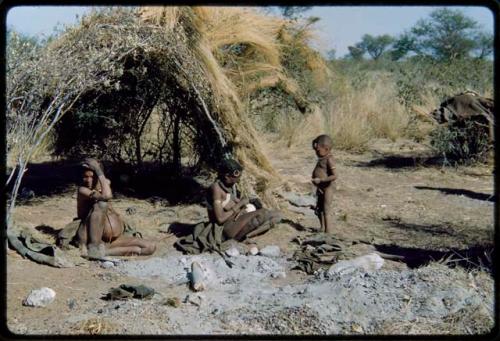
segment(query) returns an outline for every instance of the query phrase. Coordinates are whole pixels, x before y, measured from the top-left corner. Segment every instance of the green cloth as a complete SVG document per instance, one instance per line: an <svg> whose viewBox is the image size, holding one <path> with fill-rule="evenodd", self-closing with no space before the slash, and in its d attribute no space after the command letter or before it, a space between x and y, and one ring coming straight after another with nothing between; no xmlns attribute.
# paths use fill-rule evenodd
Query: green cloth
<svg viewBox="0 0 500 341"><path fill-rule="evenodd" d="M57 267L71 267L75 265L64 255L62 251L52 244L41 242L36 239L27 231L14 232L9 229L7 233L8 240L11 246L24 257L27 257L37 262Z"/></svg>
<svg viewBox="0 0 500 341"><path fill-rule="evenodd" d="M109 300L125 300L131 298L145 299L149 299L156 293L154 289L143 285L132 285L122 284L117 288L111 288L107 294L102 298Z"/></svg>
<svg viewBox="0 0 500 341"><path fill-rule="evenodd" d="M185 253L192 254L199 254L208 251L222 252L226 247L227 243L223 233L223 227L209 222L201 222L194 227L193 233L185 237L179 239L173 244L176 248Z"/></svg>
<svg viewBox="0 0 500 341"><path fill-rule="evenodd" d="M223 226L208 222L201 222L195 226L192 234L177 240L174 244L176 248L184 253L193 254L199 254L206 251L218 253L223 259L228 267L230 268L234 265L226 256L224 252L229 246L230 239L225 238L223 231Z"/></svg>
<svg viewBox="0 0 500 341"><path fill-rule="evenodd" d="M336 263L346 250L345 246L337 239L328 234L320 233L307 238L303 240L298 239L294 240L301 245L301 249L295 252L292 259L298 263L292 269L302 270L308 274L312 274L325 265L330 265Z"/></svg>

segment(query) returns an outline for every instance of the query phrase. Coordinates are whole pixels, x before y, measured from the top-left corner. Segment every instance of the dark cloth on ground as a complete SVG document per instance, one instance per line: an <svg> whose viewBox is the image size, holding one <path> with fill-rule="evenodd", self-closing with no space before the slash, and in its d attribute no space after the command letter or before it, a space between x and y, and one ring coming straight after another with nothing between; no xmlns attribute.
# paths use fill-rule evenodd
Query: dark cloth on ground
<svg viewBox="0 0 500 341"><path fill-rule="evenodd" d="M303 240L296 238L294 241L300 245L301 249L297 251L293 254L292 259L297 262L297 265L292 268L304 271L308 274L312 274L319 269L325 266L329 266L344 258L350 254L347 247L339 240L328 234L320 233L307 238Z"/></svg>
<svg viewBox="0 0 500 341"><path fill-rule="evenodd" d="M7 233L8 240L12 247L24 257L27 257L39 263L50 265L56 267L71 267L75 265L72 262L64 256L63 252L54 245L42 242L36 239L26 231L15 231L8 230Z"/></svg>
<svg viewBox="0 0 500 341"><path fill-rule="evenodd" d="M208 222L202 222L194 226L193 233L185 237L179 239L173 244L176 248L184 253L193 254L199 254L208 251L224 252L229 243L225 243L229 240L224 236L223 229L225 227Z"/></svg>
<svg viewBox="0 0 500 341"><path fill-rule="evenodd" d="M156 293L154 289L143 285L132 285L122 284L117 288L111 288L107 294L102 299L109 300L125 300L131 298L145 299L149 299Z"/></svg>
<svg viewBox="0 0 500 341"><path fill-rule="evenodd" d="M177 240L174 245L178 250L188 254L200 254L206 251L218 253L224 260L227 266L231 268L233 264L226 256L223 252L230 247L231 240L226 238L223 232L224 227L210 222L201 222L194 227L192 234Z"/></svg>

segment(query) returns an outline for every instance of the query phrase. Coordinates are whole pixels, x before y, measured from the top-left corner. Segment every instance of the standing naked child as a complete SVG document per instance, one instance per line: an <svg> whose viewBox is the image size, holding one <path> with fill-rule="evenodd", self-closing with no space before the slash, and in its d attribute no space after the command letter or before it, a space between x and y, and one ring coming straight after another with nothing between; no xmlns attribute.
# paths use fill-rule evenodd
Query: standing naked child
<svg viewBox="0 0 500 341"><path fill-rule="evenodd" d="M112 198L112 193L109 180L105 176L97 160L88 158L83 163L82 185L78 188L77 199L77 213L81 223L77 233L78 241L85 254L85 248L89 257L94 257L98 258L107 255L117 256L140 255L150 255L155 251L156 247L154 243L140 238L124 235L124 222L108 201Z"/></svg>
<svg viewBox="0 0 500 341"><path fill-rule="evenodd" d="M331 151L333 144L331 137L327 135L320 135L312 141L312 146L318 156L318 160L312 175L312 182L317 188L317 203L315 212L318 216L322 232L333 233L332 221L333 219L333 212L332 208L334 181L337 179L334 160Z"/></svg>
<svg viewBox="0 0 500 341"><path fill-rule="evenodd" d="M262 208L256 209L255 205L249 204L249 198L240 198L236 188L236 184L239 180L243 171L242 166L233 160L224 160L219 170L219 177L209 188L207 201L208 203L208 214L210 222L224 226L223 231L226 237L240 241L247 237L262 233L270 229L273 225L281 220L281 214L277 211L273 211Z"/></svg>

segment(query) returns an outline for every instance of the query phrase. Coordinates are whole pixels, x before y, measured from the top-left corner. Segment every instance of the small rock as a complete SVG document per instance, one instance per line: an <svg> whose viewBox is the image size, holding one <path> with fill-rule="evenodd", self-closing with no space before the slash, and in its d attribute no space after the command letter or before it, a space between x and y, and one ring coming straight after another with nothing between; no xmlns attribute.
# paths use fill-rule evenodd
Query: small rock
<svg viewBox="0 0 500 341"><path fill-rule="evenodd" d="M331 277L336 274L346 274L351 273L358 269L362 270L363 272L379 270L383 265L384 261L377 253L371 253L366 255L358 257L348 260L343 260L336 263L332 265L328 271L328 276Z"/></svg>
<svg viewBox="0 0 500 341"><path fill-rule="evenodd" d="M364 332L362 326L359 325L355 323L354 322L351 326L351 330L356 333L362 333Z"/></svg>
<svg viewBox="0 0 500 341"><path fill-rule="evenodd" d="M270 246L266 246L260 250L260 254L263 256L270 257L276 257L280 256L280 249L278 246L274 245L268 245Z"/></svg>
<svg viewBox="0 0 500 341"><path fill-rule="evenodd" d="M20 192L19 195L19 199L24 200L29 200L34 198L35 196L35 192L32 190L26 187L23 187Z"/></svg>
<svg viewBox="0 0 500 341"><path fill-rule="evenodd" d="M230 257L235 257L239 255L240 255L240 254L237 248L233 247L225 251L225 254Z"/></svg>
<svg viewBox="0 0 500 341"><path fill-rule="evenodd" d="M257 255L259 252L258 248L256 246L252 246L249 250L249 254L255 256L253 255Z"/></svg>
<svg viewBox="0 0 500 341"><path fill-rule="evenodd" d="M184 303L190 303L196 306L200 307L202 304L203 300L203 296L199 295L194 295L190 294L189 296L188 294L184 300Z"/></svg>
<svg viewBox="0 0 500 341"><path fill-rule="evenodd" d="M26 299L23 301L23 305L27 306L40 307L44 307L49 304L54 300L56 295L55 291L50 288L44 287L43 288L32 290Z"/></svg>
<svg viewBox="0 0 500 341"><path fill-rule="evenodd" d="M271 274L271 277L274 278L278 278L285 279L286 277L286 273L284 272L275 272Z"/></svg>
<svg viewBox="0 0 500 341"><path fill-rule="evenodd" d="M159 232L166 233L171 233L170 226L170 224L162 224L159 229Z"/></svg>
<svg viewBox="0 0 500 341"><path fill-rule="evenodd" d="M314 197L307 195L299 195L295 193L291 192L283 192L285 193L281 193L281 196L287 200L293 205L299 207L309 207L316 204L316 201Z"/></svg>
<svg viewBox="0 0 500 341"><path fill-rule="evenodd" d="M168 297L164 304L175 308L179 307L181 303L180 299L177 297L170 297L169 299Z"/></svg>
<svg viewBox="0 0 500 341"><path fill-rule="evenodd" d="M74 299L69 299L67 302L69 310L70 309L74 309L74 308L76 305L76 300Z"/></svg>
<svg viewBox="0 0 500 341"><path fill-rule="evenodd" d="M105 269L113 268L115 266L113 262L109 261L105 261L101 263L101 267Z"/></svg>
<svg viewBox="0 0 500 341"><path fill-rule="evenodd" d="M129 215L133 215L137 213L137 211L135 207L129 207L126 209L126 213Z"/></svg>

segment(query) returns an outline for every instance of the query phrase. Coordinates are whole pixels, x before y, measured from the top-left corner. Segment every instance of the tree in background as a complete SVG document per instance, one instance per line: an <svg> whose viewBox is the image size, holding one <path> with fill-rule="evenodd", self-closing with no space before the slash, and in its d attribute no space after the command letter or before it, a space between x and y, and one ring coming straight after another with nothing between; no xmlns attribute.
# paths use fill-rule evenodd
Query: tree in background
<svg viewBox="0 0 500 341"><path fill-rule="evenodd" d="M358 47L362 49L367 53L375 60L379 59L382 55L395 40L392 36L385 34L386 35L373 36L369 34L364 34L362 40Z"/></svg>
<svg viewBox="0 0 500 341"><path fill-rule="evenodd" d="M392 50L390 51L391 59L395 61L399 60L407 55L411 52L417 52L416 46L415 39L409 32L404 32L399 38L395 39Z"/></svg>
<svg viewBox="0 0 500 341"><path fill-rule="evenodd" d="M493 34L482 31L478 32L474 40L476 44L474 49L477 55L478 60L479 59L484 59L489 56L492 55L494 48L494 38Z"/></svg>
<svg viewBox="0 0 500 341"><path fill-rule="evenodd" d="M302 16L305 12L310 10L313 6L279 6L279 9L281 13L285 18L292 19L296 19Z"/></svg>
<svg viewBox="0 0 500 341"><path fill-rule="evenodd" d="M394 48L391 52L391 56L395 61L405 56L410 52L414 52L418 55L423 55L430 56L439 60L448 60L464 58L470 56L475 50L480 58L484 58L493 52L493 36L480 30L478 23L471 18L465 16L463 12L446 8L438 9L430 13L429 18L419 20L409 31L404 33L400 37L394 44Z"/></svg>
<svg viewBox="0 0 500 341"><path fill-rule="evenodd" d="M336 59L336 52L338 52L334 49L331 49L327 51L327 57L328 61L332 61Z"/></svg>
<svg viewBox="0 0 500 341"><path fill-rule="evenodd" d="M349 53L347 56L348 59L356 60L358 61L363 59L363 55L365 54L365 51L363 47L359 43L353 46L348 46Z"/></svg>

